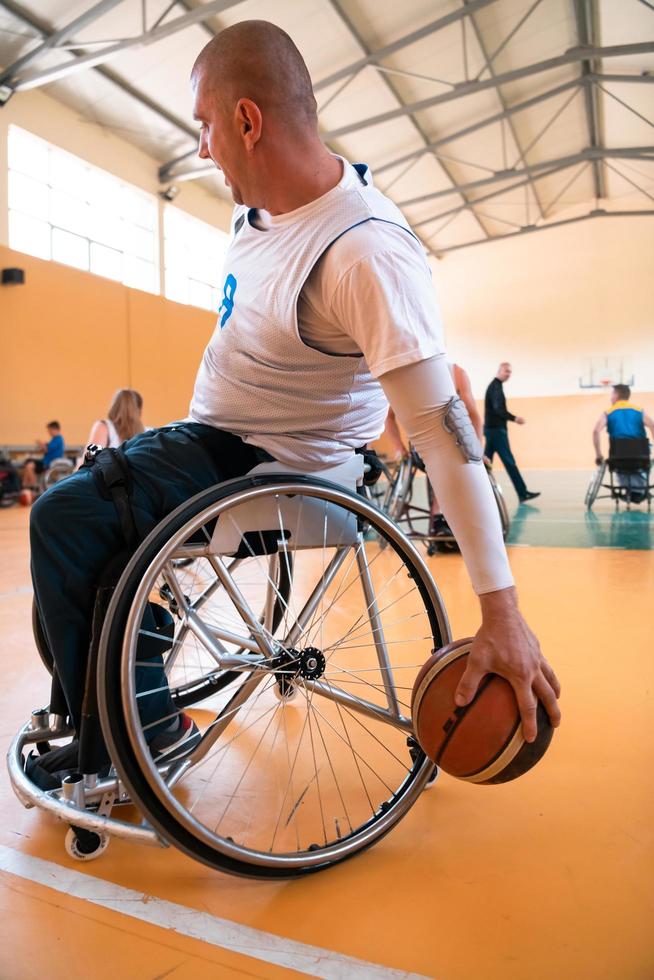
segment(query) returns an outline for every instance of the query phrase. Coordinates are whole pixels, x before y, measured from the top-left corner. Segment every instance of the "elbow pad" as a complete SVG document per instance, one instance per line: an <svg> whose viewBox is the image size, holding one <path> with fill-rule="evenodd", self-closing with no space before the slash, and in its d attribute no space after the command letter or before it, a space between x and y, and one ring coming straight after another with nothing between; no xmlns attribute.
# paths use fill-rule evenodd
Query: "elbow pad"
<svg viewBox="0 0 654 980"><path fill-rule="evenodd" d="M479 463L483 458L483 452L481 444L472 424L468 411L462 399L457 396L453 396L445 407L442 424L445 431L452 435L465 461Z"/></svg>

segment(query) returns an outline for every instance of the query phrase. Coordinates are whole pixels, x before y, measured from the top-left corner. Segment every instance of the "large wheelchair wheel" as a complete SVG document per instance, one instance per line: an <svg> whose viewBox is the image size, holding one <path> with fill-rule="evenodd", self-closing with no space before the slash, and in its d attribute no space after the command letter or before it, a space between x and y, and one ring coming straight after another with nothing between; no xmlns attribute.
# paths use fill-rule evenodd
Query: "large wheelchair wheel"
<svg viewBox="0 0 654 980"><path fill-rule="evenodd" d="M307 477L251 477L214 487L187 502L156 527L125 570L108 610L100 648L99 695L102 726L113 759L133 799L160 834L188 854L223 871L263 878L293 877L338 863L376 842L391 829L417 799L434 768L414 739L410 713L410 695L415 676L431 652L451 638L439 593L421 557L392 521L362 497ZM148 690L138 683L138 642L147 607L164 589L173 593L191 648L182 643L168 679L173 686L181 669L186 683L206 684L217 671L229 670L234 682L210 696L195 717L203 738L184 760L167 767L152 760L147 735L164 720L148 713ZM181 582L176 560L192 556L222 581L210 610L197 601L203 587ZM290 591L285 600L268 572L271 553L289 571ZM271 607L276 599L284 608L279 623L257 611Z"/></svg>
<svg viewBox="0 0 654 980"><path fill-rule="evenodd" d="M584 503L587 509L591 510L597 496L602 485L606 468L606 461L603 461L597 468L595 473L591 479L586 494Z"/></svg>
<svg viewBox="0 0 654 980"><path fill-rule="evenodd" d="M188 625L179 614L175 598L165 582L160 588L157 600L173 614L174 628L171 649L164 654L164 670L170 681L170 692L176 707L181 709L197 704L207 697L231 683L236 676L233 672L214 670L199 679L195 676L189 678L184 676L185 668L178 654L184 648L187 659L189 646L198 643L190 633ZM205 607L205 616L220 598L216 594L221 586L220 580L210 567L201 568L199 563L192 557L173 562L178 583L184 594L193 593L195 609ZM292 562L281 562L278 555L272 555L267 560L268 564L267 573L274 586L274 599L270 610L271 628L276 629L282 617L290 590ZM42 623L35 598L32 604L32 631L39 656L48 673L52 675L54 668L54 661ZM233 578L242 586L239 573L235 565L232 569ZM261 609L258 619L263 619L266 610Z"/></svg>

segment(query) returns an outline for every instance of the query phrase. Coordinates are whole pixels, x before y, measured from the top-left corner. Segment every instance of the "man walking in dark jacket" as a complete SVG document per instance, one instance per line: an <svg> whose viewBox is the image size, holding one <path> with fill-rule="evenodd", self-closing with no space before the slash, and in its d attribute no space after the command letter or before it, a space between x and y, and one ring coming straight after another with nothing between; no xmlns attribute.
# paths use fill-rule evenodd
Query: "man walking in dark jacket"
<svg viewBox="0 0 654 980"><path fill-rule="evenodd" d="M509 444L507 429L507 421L509 420L521 425L525 423L525 418L514 415L508 411L502 384L510 378L512 371L510 363L502 362L495 377L486 390L485 401L485 415L484 432L486 440L485 454L491 462L495 453L497 452L513 484L520 501L524 502L539 497L539 492L528 491L516 463Z"/></svg>

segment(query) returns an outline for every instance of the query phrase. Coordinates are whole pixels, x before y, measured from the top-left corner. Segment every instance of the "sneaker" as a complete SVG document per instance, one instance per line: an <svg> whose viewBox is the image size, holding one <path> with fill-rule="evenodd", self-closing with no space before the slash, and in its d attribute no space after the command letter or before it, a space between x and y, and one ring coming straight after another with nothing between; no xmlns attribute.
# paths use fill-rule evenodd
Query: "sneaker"
<svg viewBox="0 0 654 980"><path fill-rule="evenodd" d="M437 514L431 519L430 528L430 536L435 537L453 537L452 531L447 522L442 514Z"/></svg>
<svg viewBox="0 0 654 980"><path fill-rule="evenodd" d="M191 752L199 743L201 734L195 723L190 716L185 713L180 713L169 728L157 734L149 743L149 747L154 760L158 762L167 763L178 761Z"/></svg>
<svg viewBox="0 0 654 980"><path fill-rule="evenodd" d="M525 502L536 498L540 496L540 492L535 492L527 491L525 495L520 498L520 502Z"/></svg>

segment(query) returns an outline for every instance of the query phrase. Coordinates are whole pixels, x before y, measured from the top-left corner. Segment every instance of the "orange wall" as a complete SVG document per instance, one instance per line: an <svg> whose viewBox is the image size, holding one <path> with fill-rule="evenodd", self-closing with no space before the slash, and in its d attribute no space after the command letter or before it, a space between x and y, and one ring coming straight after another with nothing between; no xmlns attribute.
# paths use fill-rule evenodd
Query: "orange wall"
<svg viewBox="0 0 654 980"><path fill-rule="evenodd" d="M610 403L608 395L600 391L598 394L542 397L507 398L509 410L514 414L523 416L527 422L522 426L508 422L510 442L518 465L525 468L539 468L592 469L594 457L592 431L598 418ZM645 410L654 419L654 392L633 394L632 402ZM375 447L384 453L390 447L383 436ZM602 445L605 451L608 444L605 434L602 439ZM483 403L478 403L479 408L483 419ZM501 466L496 458L494 465Z"/></svg>
<svg viewBox="0 0 654 980"><path fill-rule="evenodd" d="M0 321L3 376L0 403L0 444L30 443L37 437L44 437L43 424L52 417L59 418L69 443L84 443L94 419L104 416L115 388L131 385L142 391L145 402L145 421L156 426L186 415L196 373L205 344L213 331L215 314L181 305L57 263L44 261L0 247L0 267L17 266L26 270L26 285L0 287ZM513 397L506 391L510 410L527 418L525 427L510 425L510 437L517 460L523 467L589 467L592 463L591 429L608 402L606 394L545 397ZM654 393L636 393L633 400L654 416Z"/></svg>
<svg viewBox="0 0 654 980"><path fill-rule="evenodd" d="M186 415L198 364L215 322L215 315L189 306L184 306L63 265L44 261L0 247L0 267L17 266L26 270L26 285L0 287L0 341L2 353L2 392L0 398L0 444L30 443L44 436L43 426L50 418L58 418L69 443L84 443L94 419L105 416L112 394L118 387L133 386L142 392L145 402L144 419L149 425L163 424Z"/></svg>

